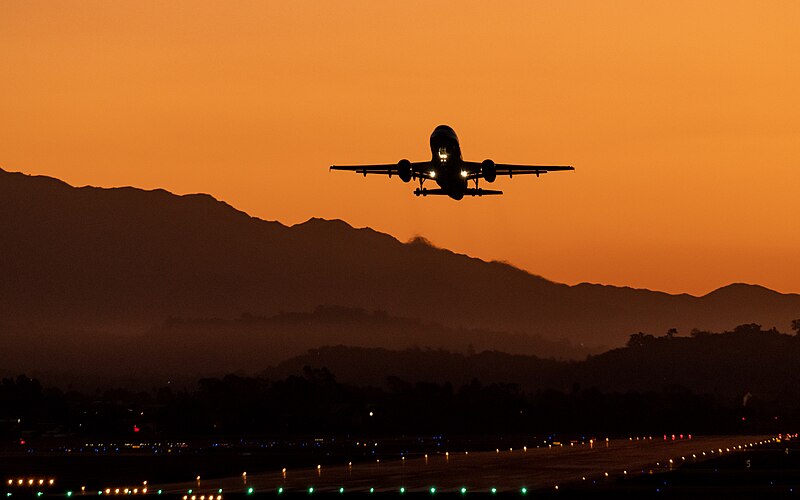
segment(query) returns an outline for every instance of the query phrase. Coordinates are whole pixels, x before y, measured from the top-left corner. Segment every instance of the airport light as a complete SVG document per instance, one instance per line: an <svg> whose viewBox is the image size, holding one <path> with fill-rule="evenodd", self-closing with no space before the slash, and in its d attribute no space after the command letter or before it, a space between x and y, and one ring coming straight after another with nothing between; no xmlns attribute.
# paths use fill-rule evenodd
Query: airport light
<svg viewBox="0 0 800 500"><path fill-rule="evenodd" d="M218 494L221 494L223 491L223 489L221 488L218 489Z"/></svg>
<svg viewBox="0 0 800 500"><path fill-rule="evenodd" d="M278 494L282 494L284 490L284 488L283 487L279 487L277 491Z"/></svg>
<svg viewBox="0 0 800 500"><path fill-rule="evenodd" d="M340 495L342 493L344 493L344 487L340 487L339 490Z"/></svg>
<svg viewBox="0 0 800 500"><path fill-rule="evenodd" d="M521 494L526 495L528 490L527 489L526 487L522 487L520 491L521 491Z"/></svg>
<svg viewBox="0 0 800 500"><path fill-rule="evenodd" d="M66 495L67 497L71 497L72 495L72 491L67 491Z"/></svg>
<svg viewBox="0 0 800 500"><path fill-rule="evenodd" d="M403 487L400 488L400 493L403 494L405 493L405 488Z"/></svg>
<svg viewBox="0 0 800 500"><path fill-rule="evenodd" d="M314 488L313 487L309 487L308 489L308 493L311 494L314 492Z"/></svg>
<svg viewBox="0 0 800 500"><path fill-rule="evenodd" d="M490 491L491 491L492 494L496 494L497 493L497 489L496 487L492 487Z"/></svg>
<svg viewBox="0 0 800 500"><path fill-rule="evenodd" d="M252 488L251 486L249 489L248 487L247 494L253 494L254 490L253 486Z"/></svg>
<svg viewBox="0 0 800 500"><path fill-rule="evenodd" d="M429 491L430 491L431 494L435 494L436 490L436 488L435 487L431 487Z"/></svg>
<svg viewBox="0 0 800 500"><path fill-rule="evenodd" d="M374 487L370 487L370 488L369 492L372 493L374 493Z"/></svg>

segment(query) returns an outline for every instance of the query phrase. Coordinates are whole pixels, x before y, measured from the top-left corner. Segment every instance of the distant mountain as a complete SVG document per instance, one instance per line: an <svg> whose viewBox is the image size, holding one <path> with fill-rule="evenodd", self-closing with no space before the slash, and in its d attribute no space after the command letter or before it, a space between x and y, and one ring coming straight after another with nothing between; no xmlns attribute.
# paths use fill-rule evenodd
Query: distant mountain
<svg viewBox="0 0 800 500"><path fill-rule="evenodd" d="M343 345L367 348L381 347L399 350L410 348L441 349L469 354L489 349L496 349L559 359L584 359L591 351L564 341L556 342L525 334L517 334L478 329L452 328L437 324L391 316L385 313L338 307L320 307L309 313L282 313L269 317L246 315L236 319L169 319L143 333L132 335L123 335L102 331L31 325L0 325L3 342L0 352L0 376L14 376L21 373L28 373L55 383L76 383L91 388L97 383L139 387L171 380L179 383L195 377L219 375L231 372L258 373L269 367L324 345Z"/></svg>
<svg viewBox="0 0 800 500"><path fill-rule="evenodd" d="M389 315L441 324L445 328L430 335L460 335L460 328L533 335L552 340L567 339L579 346L620 345L634 332L664 333L668 328L723 330L746 322L787 329L791 319L800 318L800 295L778 293L756 286L733 284L702 297L590 284L571 286L555 283L500 262L487 262L434 247L421 240L405 243L370 229L355 229L344 222L315 219L290 227L252 217L208 195L177 196L162 190L76 188L56 179L0 171L0 318L9 324L116 332L141 332L169 317L196 318L239 318L242 313L269 316L284 311L310 311L322 304L386 311Z"/></svg>

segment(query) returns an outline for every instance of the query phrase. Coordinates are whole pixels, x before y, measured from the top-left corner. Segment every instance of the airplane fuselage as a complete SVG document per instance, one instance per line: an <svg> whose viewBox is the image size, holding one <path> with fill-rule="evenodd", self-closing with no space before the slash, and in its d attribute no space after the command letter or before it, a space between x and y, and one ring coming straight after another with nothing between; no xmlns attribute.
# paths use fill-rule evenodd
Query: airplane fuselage
<svg viewBox="0 0 800 500"><path fill-rule="evenodd" d="M430 145L432 157L431 162L431 175L433 180L452 198L459 200L463 198L467 188L467 178L462 166L462 156L458 138L454 130L446 125L439 125L432 133L430 137Z"/></svg>

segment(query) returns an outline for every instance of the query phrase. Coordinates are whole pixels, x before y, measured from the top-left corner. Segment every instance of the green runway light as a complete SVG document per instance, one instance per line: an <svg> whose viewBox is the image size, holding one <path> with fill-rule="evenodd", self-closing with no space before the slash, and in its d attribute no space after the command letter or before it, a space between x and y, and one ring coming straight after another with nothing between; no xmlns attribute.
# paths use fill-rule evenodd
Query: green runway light
<svg viewBox="0 0 800 500"><path fill-rule="evenodd" d="M342 487L339 488L339 493L344 493L344 488Z"/></svg>
<svg viewBox="0 0 800 500"><path fill-rule="evenodd" d="M522 489L521 487L521 492L523 495L527 494L527 489L528 488L524 487Z"/></svg>
<svg viewBox="0 0 800 500"><path fill-rule="evenodd" d="M497 492L497 488L493 487L492 487L490 491L491 491L492 494L496 494Z"/></svg>
<svg viewBox="0 0 800 500"><path fill-rule="evenodd" d="M279 493L277 494L282 494L284 490L284 488L283 487L279 487L277 491Z"/></svg>
<svg viewBox="0 0 800 500"><path fill-rule="evenodd" d="M72 491L68 491L66 494L67 497L71 497L72 495Z"/></svg>
<svg viewBox="0 0 800 500"><path fill-rule="evenodd" d="M371 487L370 489L370 493L374 493L374 487Z"/></svg>
<svg viewBox="0 0 800 500"><path fill-rule="evenodd" d="M468 490L464 487L461 487L460 491L462 495L466 493L467 491Z"/></svg>
<svg viewBox="0 0 800 500"><path fill-rule="evenodd" d="M430 488L430 493L433 494L435 494L436 490L435 486Z"/></svg>
<svg viewBox="0 0 800 500"><path fill-rule="evenodd" d="M43 494L42 492L37 492L37 497L41 497Z"/></svg>
<svg viewBox="0 0 800 500"><path fill-rule="evenodd" d="M162 494L162 490L160 488L157 492L158 495L161 495Z"/></svg>
<svg viewBox="0 0 800 500"><path fill-rule="evenodd" d="M403 487L400 488L400 493L403 494L405 493L405 488Z"/></svg>
<svg viewBox="0 0 800 500"><path fill-rule="evenodd" d="M314 488L313 487L309 487L308 489L308 493L311 494L314 492Z"/></svg>
<svg viewBox="0 0 800 500"><path fill-rule="evenodd" d="M103 493L101 489L99 492L98 490L98 495L102 495Z"/></svg>
<svg viewBox="0 0 800 500"><path fill-rule="evenodd" d="M223 492L222 488L219 488L218 490L218 494L221 494Z"/></svg>
<svg viewBox="0 0 800 500"><path fill-rule="evenodd" d="M254 488L253 487L250 487L249 489L248 487L247 494L252 494L254 492Z"/></svg>
<svg viewBox="0 0 800 500"><path fill-rule="evenodd" d="M194 489L189 489L187 493L190 494L192 494L193 490Z"/></svg>

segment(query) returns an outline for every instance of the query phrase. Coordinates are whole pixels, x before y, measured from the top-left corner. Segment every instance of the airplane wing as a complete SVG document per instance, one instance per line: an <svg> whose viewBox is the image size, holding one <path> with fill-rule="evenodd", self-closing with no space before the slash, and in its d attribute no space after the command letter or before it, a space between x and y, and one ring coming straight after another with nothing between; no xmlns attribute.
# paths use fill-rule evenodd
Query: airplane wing
<svg viewBox="0 0 800 500"><path fill-rule="evenodd" d="M399 163L391 164L359 165L346 166L336 165L330 166L330 170L351 171L364 175L373 174L387 175L391 177L399 174ZM429 178L430 164L429 160L424 162L410 162L411 172L416 177Z"/></svg>
<svg viewBox="0 0 800 500"><path fill-rule="evenodd" d="M538 176L549 172L574 170L574 167L570 166L542 165L525 165L505 164L495 163L496 176L507 175L512 178L515 175L520 175L533 174ZM482 163L478 162L466 162L465 160L464 164L469 172L468 176L470 179L481 176Z"/></svg>

